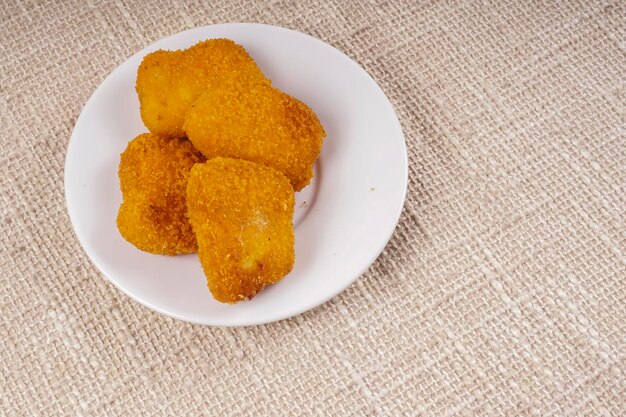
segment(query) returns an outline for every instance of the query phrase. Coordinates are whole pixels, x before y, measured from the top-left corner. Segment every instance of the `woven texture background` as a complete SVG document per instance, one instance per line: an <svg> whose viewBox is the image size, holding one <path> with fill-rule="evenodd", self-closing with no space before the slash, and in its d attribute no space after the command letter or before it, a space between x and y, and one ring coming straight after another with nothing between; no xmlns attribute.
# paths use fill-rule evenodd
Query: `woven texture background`
<svg viewBox="0 0 626 417"><path fill-rule="evenodd" d="M626 9L625 1L540 3L334 1L274 1L252 5L245 1L197 3L68 1L56 5L31 1L0 4L0 237L0 415L256 415L579 415L624 416L626 411ZM392 241L371 269L346 291L318 309L289 320L253 328L223 329L192 325L164 317L133 302L107 282L84 255L72 231L64 203L63 172L65 153L74 122L94 89L124 59L157 39L195 26L230 21L250 21L281 25L311 34L337 47L362 65L389 95L404 128L410 160L410 182L405 210Z"/></svg>

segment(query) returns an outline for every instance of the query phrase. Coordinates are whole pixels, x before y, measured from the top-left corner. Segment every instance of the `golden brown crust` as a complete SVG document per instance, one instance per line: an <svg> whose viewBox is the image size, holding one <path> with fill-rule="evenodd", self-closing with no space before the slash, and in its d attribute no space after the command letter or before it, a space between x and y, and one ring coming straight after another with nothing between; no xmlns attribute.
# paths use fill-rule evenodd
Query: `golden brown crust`
<svg viewBox="0 0 626 417"><path fill-rule="evenodd" d="M227 158L214 158L203 164L197 164L191 170L187 187L187 201L190 219L198 240L200 260L207 278L209 288L216 300L228 303L234 303L251 298L267 285L275 283L291 271L295 258L292 220L294 208L294 192L287 178L274 169L250 162Z"/></svg>
<svg viewBox="0 0 626 417"><path fill-rule="evenodd" d="M206 90L217 84L270 84L252 58L248 54L243 47L227 39L213 39L201 42L185 50L169 51L160 50L145 56L137 71L136 90L139 96L141 116L146 126L152 133L170 137L184 137L183 124L184 116L190 105Z"/></svg>
<svg viewBox="0 0 626 417"><path fill-rule="evenodd" d="M117 218L118 229L124 238L141 250L155 254L172 255L197 252L197 243L188 219L186 204L186 186L189 172L194 164L204 162L204 158L187 139L171 139L149 134L142 134L133 139L122 154L118 171L123 199Z"/></svg>
<svg viewBox="0 0 626 417"><path fill-rule="evenodd" d="M195 146L208 158L219 156L238 158L256 162L277 169L289 178L294 189L298 191L308 184L313 176L313 166L320 153L325 132L315 113L304 103L266 84L259 84L251 88L247 85L236 83L232 84L220 84L198 98L186 114L184 128L188 136Z"/></svg>

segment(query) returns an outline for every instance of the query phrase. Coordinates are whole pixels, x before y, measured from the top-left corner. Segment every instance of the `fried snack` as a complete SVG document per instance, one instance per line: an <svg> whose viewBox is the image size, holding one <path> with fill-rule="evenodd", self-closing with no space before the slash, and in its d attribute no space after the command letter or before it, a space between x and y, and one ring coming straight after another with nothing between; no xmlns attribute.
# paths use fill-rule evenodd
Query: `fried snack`
<svg viewBox="0 0 626 417"><path fill-rule="evenodd" d="M201 42L185 50L168 51L160 50L145 56L137 71L136 90L139 96L141 116L146 126L152 133L170 137L184 137L183 124L184 117L188 108L199 96L213 85L237 83L241 85L270 84L262 72L243 47L227 39L213 39Z"/></svg>
<svg viewBox="0 0 626 417"><path fill-rule="evenodd" d="M200 260L207 278L209 288L216 300L227 303L234 303L254 297L263 287L277 282L292 270L295 258L292 220L294 209L294 192L287 178L279 172L269 167L242 160L218 157L194 166L191 171L187 187L187 201L190 219L198 241Z"/></svg>
<svg viewBox="0 0 626 417"><path fill-rule="evenodd" d="M221 84L199 97L186 114L184 129L195 147L209 159L218 156L238 158L256 162L277 169L288 177L295 191L299 191L308 184L313 176L313 166L320 153L325 131L315 113L304 103L267 84L259 84L251 87L241 84Z"/></svg>
<svg viewBox="0 0 626 417"><path fill-rule="evenodd" d="M187 139L171 139L149 134L142 134L133 139L122 154L118 172L123 200L118 213L117 226L122 236L129 242L141 250L156 254L173 255L197 252L196 239L188 219L186 203L186 188L189 172L194 164L205 162L204 158Z"/></svg>

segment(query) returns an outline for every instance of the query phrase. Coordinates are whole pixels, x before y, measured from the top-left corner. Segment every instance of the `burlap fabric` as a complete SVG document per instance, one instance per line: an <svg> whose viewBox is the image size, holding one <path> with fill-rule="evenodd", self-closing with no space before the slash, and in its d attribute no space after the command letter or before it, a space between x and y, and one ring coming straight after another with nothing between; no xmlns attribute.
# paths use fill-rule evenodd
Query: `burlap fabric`
<svg viewBox="0 0 626 417"><path fill-rule="evenodd" d="M626 412L626 138L626 4L622 2L400 2L329 1L247 3L117 2L2 3L0 29L0 199L1 248L0 265L0 394L2 415L165 415L468 415L623 416ZM125 297L101 276L79 247L65 210L62 167L70 134L83 105L100 82L128 56L161 37L200 25L234 21L264 22L304 31L333 45L361 64L379 83L396 108L406 136L410 162L410 183L404 213L392 241L373 267L345 292L321 307L293 319L253 328L225 329L192 325L159 315Z"/></svg>

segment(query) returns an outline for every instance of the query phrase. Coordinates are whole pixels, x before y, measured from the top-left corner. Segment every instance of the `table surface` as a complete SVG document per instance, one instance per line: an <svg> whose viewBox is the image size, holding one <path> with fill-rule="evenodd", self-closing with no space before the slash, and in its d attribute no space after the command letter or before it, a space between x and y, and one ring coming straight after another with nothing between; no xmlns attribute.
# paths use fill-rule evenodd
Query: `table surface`
<svg viewBox="0 0 626 417"><path fill-rule="evenodd" d="M8 415L360 415L624 415L626 411L626 154L626 4L622 2L400 2L322 1L249 3L245 1L203 2L3 2L0 6L0 222L2 229L0 248L0 405ZM355 284L323 306L295 318L259 327L228 329L192 325L161 316L127 298L104 279L86 257L72 231L64 202L63 164L71 131L84 103L107 74L136 51L162 37L199 25L237 21L261 22L292 28L322 39L360 63L381 86L397 110L406 138L411 166L406 206L395 234L380 258Z"/></svg>

